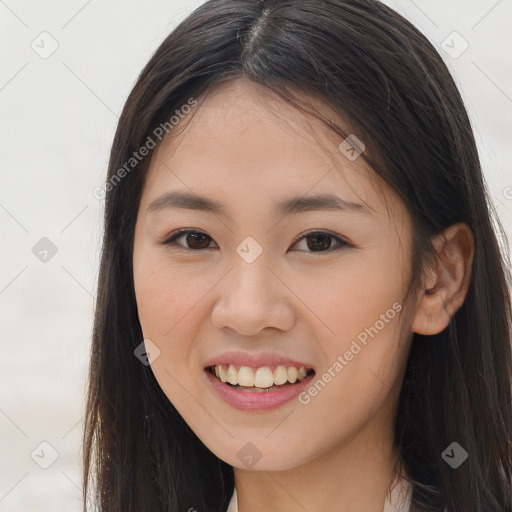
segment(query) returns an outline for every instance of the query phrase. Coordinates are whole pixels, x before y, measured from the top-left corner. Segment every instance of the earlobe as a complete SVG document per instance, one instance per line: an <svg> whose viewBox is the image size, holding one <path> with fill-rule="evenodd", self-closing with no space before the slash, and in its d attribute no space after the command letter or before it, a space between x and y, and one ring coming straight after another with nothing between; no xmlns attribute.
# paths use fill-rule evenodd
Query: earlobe
<svg viewBox="0 0 512 512"><path fill-rule="evenodd" d="M463 304L469 287L474 253L474 238L471 230L466 223L457 223L448 228L432 240L437 256L436 264L425 277L423 289L418 296L418 302L414 319L412 325L412 331L424 335L431 335L440 333L448 326L451 319Z"/></svg>

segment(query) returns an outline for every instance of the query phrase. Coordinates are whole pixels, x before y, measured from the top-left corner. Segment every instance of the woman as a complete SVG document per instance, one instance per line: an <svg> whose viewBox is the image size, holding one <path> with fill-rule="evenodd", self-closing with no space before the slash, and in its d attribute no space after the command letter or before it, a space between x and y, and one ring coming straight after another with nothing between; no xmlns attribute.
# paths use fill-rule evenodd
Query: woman
<svg viewBox="0 0 512 512"><path fill-rule="evenodd" d="M84 496L88 495L90 477L95 477L93 502L103 511L219 511L302 510L387 511L512 511L511 314L507 262L500 250L471 127L461 97L444 63L427 39L393 10L374 0L209 0L188 17L164 41L143 70L126 103L113 144L106 187L105 230L92 349L84 446Z"/></svg>

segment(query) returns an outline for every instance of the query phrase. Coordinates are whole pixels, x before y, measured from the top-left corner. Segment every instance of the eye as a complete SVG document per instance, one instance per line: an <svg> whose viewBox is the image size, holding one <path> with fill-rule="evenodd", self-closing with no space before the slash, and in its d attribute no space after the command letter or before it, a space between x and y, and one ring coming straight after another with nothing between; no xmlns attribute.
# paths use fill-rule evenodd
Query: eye
<svg viewBox="0 0 512 512"><path fill-rule="evenodd" d="M165 245L178 246L177 249L180 250L195 252L208 248L209 242L213 240L210 236L203 232L197 230L183 229L174 233L162 243ZM183 244L177 242L177 240L181 239L184 238L188 246L183 246Z"/></svg>
<svg viewBox="0 0 512 512"><path fill-rule="evenodd" d="M311 231L301 234L300 236L294 243L292 246L304 241L306 242L306 246L309 250L305 252L329 252L351 246L350 244L339 237L331 233L322 231ZM331 240L335 240L339 245L332 247L332 243Z"/></svg>
<svg viewBox="0 0 512 512"><path fill-rule="evenodd" d="M339 237L331 233L322 231L309 231L311 232L302 233L299 238L293 242L292 247L299 244L299 242L306 241L306 252L329 252L340 249L344 247L352 247L350 244ZM173 246L177 249L192 252L198 252L205 249L211 248L210 243L214 241L210 236L201 231L188 229L182 229L174 233L161 244ZM181 239L185 239L185 245L177 241ZM333 246L332 241L333 240L338 244Z"/></svg>

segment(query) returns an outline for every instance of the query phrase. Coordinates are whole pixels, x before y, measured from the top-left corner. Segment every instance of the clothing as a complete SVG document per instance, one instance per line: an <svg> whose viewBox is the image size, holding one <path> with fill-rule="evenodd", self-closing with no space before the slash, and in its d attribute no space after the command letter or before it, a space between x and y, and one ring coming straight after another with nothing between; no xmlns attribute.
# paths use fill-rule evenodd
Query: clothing
<svg viewBox="0 0 512 512"><path fill-rule="evenodd" d="M400 479L397 485L392 489L390 494L386 498L383 511L381 512L409 512L412 495L412 486L406 479ZM235 488L226 512L238 512L238 506L236 488Z"/></svg>

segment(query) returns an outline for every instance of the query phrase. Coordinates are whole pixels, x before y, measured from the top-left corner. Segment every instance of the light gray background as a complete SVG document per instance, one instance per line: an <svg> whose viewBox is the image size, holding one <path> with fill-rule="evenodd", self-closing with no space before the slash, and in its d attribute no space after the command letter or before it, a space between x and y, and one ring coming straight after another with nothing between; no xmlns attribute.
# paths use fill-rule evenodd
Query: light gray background
<svg viewBox="0 0 512 512"><path fill-rule="evenodd" d="M45 2L16 0L0 0L0 92L1 154L0 223L2 242L0 273L1 365L0 382L0 512L81 511L81 443L85 387L100 251L103 205L91 192L105 181L109 151L119 114L138 73L167 34L202 1L152 0L148 2L83 0ZM512 233L512 134L511 126L512 102L511 36L512 0L398 0L386 2L415 24L437 46L454 74L472 119L487 181L497 210L508 233ZM48 237L59 251L45 263L32 253L32 248L42 237ZM52 450L41 442L48 442L59 456L47 470L37 465L51 462ZM454 58L463 48L461 39L451 33L456 30L470 45L464 53ZM55 52L46 58L39 56L52 49L53 39L59 44Z"/></svg>

